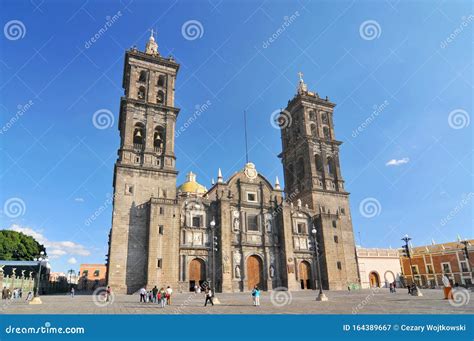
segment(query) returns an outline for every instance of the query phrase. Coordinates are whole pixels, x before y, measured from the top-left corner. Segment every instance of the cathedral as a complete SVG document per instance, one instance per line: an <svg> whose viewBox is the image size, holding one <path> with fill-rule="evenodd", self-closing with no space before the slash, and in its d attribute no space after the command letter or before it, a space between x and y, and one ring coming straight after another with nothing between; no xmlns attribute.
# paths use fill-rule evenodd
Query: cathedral
<svg viewBox="0 0 474 341"><path fill-rule="evenodd" d="M175 129L180 109L175 106L175 84L180 65L171 57L164 57L159 52L157 43L152 34L143 53L135 47L125 52L123 80L124 95L121 99L119 121L120 142L113 180L114 193L112 226L109 237L108 283L116 293L133 293L143 286L170 286L179 291L188 291L201 284L210 283L219 292L235 292L248 291L256 285L263 290L296 290L317 289L321 280L323 289L340 290L359 282L349 201L349 193L345 190L339 162L339 146L343 143L335 139L333 120L334 103L309 90L300 75L297 92L280 114L282 151L279 156L283 165L285 189L281 188L277 178L273 184L261 174L253 163L248 162L228 179L224 179L219 168L217 181L208 189L197 182L196 175L191 172L187 175L186 182L178 186L175 149ZM315 244L318 244L321 279L318 278Z"/></svg>

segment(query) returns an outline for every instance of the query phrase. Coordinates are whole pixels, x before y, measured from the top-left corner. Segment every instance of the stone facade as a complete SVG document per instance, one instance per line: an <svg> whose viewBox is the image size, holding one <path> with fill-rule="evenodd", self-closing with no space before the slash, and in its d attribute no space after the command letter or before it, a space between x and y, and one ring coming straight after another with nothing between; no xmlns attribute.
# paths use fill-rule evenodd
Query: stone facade
<svg viewBox="0 0 474 341"><path fill-rule="evenodd" d="M362 288L388 288L390 284L395 282L396 287L401 287L401 270L400 259L398 250L394 249L366 248L357 247L357 259Z"/></svg>
<svg viewBox="0 0 474 341"><path fill-rule="evenodd" d="M332 112L333 104L301 90L304 84L301 80L297 96L289 104L287 110L294 124L282 130L283 147L282 158L285 170L286 194L280 189L278 178L274 186L256 170L254 163L248 163L226 181L219 170L218 181L208 190L195 182L195 174L189 174L187 183L177 188L174 147L174 132L179 109L174 107L174 85L179 66L172 58L164 58L159 54L157 44L151 36L144 53L134 49L126 51L123 84L125 95L121 101L119 126L121 141L114 173L114 194L112 227L109 239L108 284L117 292L133 293L144 285L148 287L169 285L182 291L192 290L194 286L210 282L219 291L227 292L246 291L257 285L264 290L281 289L297 290L318 288L314 246L314 228L320 250L323 287L327 289L346 289L349 284L359 283L348 197L348 193L344 191L338 158L339 141L302 134L303 129L314 129L306 117L309 112L305 107L326 110L331 114L318 125L322 135L329 128L333 137ZM314 161L316 150L332 156L331 173L319 172ZM289 141L289 131L296 128L298 148ZM303 163L303 173L299 167L300 159Z"/></svg>

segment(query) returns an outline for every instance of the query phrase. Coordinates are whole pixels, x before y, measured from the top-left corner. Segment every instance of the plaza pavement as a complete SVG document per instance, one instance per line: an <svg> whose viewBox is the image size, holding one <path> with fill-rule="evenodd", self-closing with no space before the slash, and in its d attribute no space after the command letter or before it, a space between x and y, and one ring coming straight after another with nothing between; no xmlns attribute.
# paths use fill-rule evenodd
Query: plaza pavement
<svg viewBox="0 0 474 341"><path fill-rule="evenodd" d="M330 301L325 302L316 302L317 291L304 291L290 292L278 291L262 292L260 307L253 307L251 293L218 293L217 296L221 304L213 306L204 307L204 295L191 293L174 293L172 305L161 308L158 304L150 303L140 303L138 295L114 295L113 302L106 304L91 295L77 295L73 298L67 295L47 295L41 297L43 304L39 305L31 305L21 301L2 301L0 308L0 314L356 314L459 314L474 313L474 303L470 291L459 306L454 306L444 299L441 290L427 289L422 291L424 296L420 297L408 296L406 289L400 289L394 294L389 293L388 289L371 289L353 291L335 291L325 292Z"/></svg>

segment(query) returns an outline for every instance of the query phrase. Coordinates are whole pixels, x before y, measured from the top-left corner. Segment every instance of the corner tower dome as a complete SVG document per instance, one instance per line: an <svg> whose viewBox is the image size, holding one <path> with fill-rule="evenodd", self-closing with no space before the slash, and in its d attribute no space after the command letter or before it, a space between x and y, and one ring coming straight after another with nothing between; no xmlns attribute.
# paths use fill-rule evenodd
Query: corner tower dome
<svg viewBox="0 0 474 341"><path fill-rule="evenodd" d="M205 194L207 191L206 187L200 184L196 181L196 176L197 175L192 172L187 173L186 181L182 185L178 187L178 192L181 194L189 194L201 196Z"/></svg>

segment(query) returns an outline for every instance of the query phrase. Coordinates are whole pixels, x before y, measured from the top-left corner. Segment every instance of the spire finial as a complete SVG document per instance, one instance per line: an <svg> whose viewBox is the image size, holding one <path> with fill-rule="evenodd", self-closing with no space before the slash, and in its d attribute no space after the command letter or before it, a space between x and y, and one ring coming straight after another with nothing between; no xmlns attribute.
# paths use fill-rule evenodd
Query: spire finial
<svg viewBox="0 0 474 341"><path fill-rule="evenodd" d="M148 54L153 55L157 55L159 54L158 49L158 44L156 43L154 35L155 35L156 31L152 28L150 30L151 33L148 41L146 45L146 50L144 51Z"/></svg>
<svg viewBox="0 0 474 341"><path fill-rule="evenodd" d="M304 74L300 71L298 72L299 80L302 84L304 82L303 78Z"/></svg>
<svg viewBox="0 0 474 341"><path fill-rule="evenodd" d="M223 178L222 173L220 168L218 168L218 175L217 182L219 183L223 183Z"/></svg>
<svg viewBox="0 0 474 341"><path fill-rule="evenodd" d="M276 190L280 190L281 189L280 186L279 180L278 176L276 176L275 183L275 188Z"/></svg>

